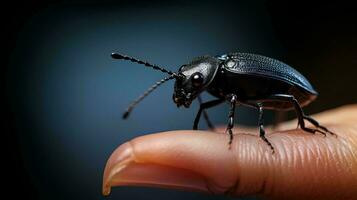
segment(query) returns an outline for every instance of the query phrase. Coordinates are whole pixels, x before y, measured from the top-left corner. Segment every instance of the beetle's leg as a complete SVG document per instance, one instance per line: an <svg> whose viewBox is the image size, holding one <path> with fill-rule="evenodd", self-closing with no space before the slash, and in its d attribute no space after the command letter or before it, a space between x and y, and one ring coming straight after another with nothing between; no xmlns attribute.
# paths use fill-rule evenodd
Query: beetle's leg
<svg viewBox="0 0 357 200"><path fill-rule="evenodd" d="M313 129L306 127L304 119L306 119L306 116L303 111L300 105L296 99L295 97L291 96L291 101L293 104L295 108L296 113L298 117L298 126L299 124L302 130L315 134L313 133L318 132L326 136L326 133L318 129Z"/></svg>
<svg viewBox="0 0 357 200"><path fill-rule="evenodd" d="M305 126L304 119L306 119L308 120L301 107L299 103L294 96L290 95L281 94L277 94L269 97L269 99L274 99L289 102L291 102L293 105L298 118L298 123L303 130L314 134L316 132L318 132L324 135L326 135L326 133L318 129L312 129Z"/></svg>
<svg viewBox="0 0 357 200"><path fill-rule="evenodd" d="M228 132L230 137L229 139L229 143L228 144L230 149L233 139L233 134L232 130L234 126L234 118L235 108L237 101L237 96L233 94L229 97L230 107L228 124L227 126L226 133Z"/></svg>
<svg viewBox="0 0 357 200"><path fill-rule="evenodd" d="M198 125L202 111L205 109L213 107L223 102L224 101L226 100L224 99L215 99L217 100L213 100L205 103L200 104L200 107L198 112L194 121L193 129L197 131Z"/></svg>
<svg viewBox="0 0 357 200"><path fill-rule="evenodd" d="M274 151L275 153L274 148L272 145L265 136L264 123L263 112L263 108L261 104L259 103L258 102L259 115L258 126L259 124L260 137L268 144L274 154Z"/></svg>
<svg viewBox="0 0 357 200"><path fill-rule="evenodd" d="M305 115L302 117L307 120L316 127L321 129L330 134L336 136L336 134L332 132L325 127L320 125L316 120L309 116Z"/></svg>
<svg viewBox="0 0 357 200"><path fill-rule="evenodd" d="M212 130L215 128L213 124L212 124L210 120L207 112L205 111L207 110L203 110L203 115L206 122L209 128ZM197 97L200 104L201 106L202 102L203 104L201 96L199 94L198 97Z"/></svg>

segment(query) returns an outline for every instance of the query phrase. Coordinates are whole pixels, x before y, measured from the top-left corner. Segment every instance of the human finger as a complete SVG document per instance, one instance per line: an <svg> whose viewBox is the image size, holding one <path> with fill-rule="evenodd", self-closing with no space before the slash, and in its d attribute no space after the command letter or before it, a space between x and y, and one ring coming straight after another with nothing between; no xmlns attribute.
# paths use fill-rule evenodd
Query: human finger
<svg viewBox="0 0 357 200"><path fill-rule="evenodd" d="M318 116L318 118L326 117L326 124L329 119L337 123L328 126L331 130L338 134L338 138L311 134L298 129L276 132L267 136L275 148L275 154L272 154L268 146L257 136L250 134L235 134L231 150L227 146L228 136L224 134L199 133L199 131L173 131L148 135L137 138L122 145L113 153L106 165L103 182L103 194L109 194L111 187L123 185L141 185L191 190L221 194L226 193L236 196L241 196L250 194L261 195L272 198L287 199L350 199L357 198L357 143L357 126L351 122L357 118L357 111L354 106L354 113L350 107L346 115L341 114L341 110ZM324 115L344 116L344 120ZM347 120L349 122L345 124L341 123Z"/></svg>

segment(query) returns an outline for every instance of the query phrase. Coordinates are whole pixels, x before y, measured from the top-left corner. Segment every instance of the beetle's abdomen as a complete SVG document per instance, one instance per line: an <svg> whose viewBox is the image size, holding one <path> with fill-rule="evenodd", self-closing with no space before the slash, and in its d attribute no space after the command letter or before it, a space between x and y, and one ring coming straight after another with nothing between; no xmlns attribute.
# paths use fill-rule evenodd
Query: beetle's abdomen
<svg viewBox="0 0 357 200"><path fill-rule="evenodd" d="M217 74L215 81L213 82L208 90L211 94L219 98L223 98L229 94L236 94L240 102L245 103L259 102L260 100L264 100L264 106L266 109L283 110L288 110L293 108L293 105L291 103L287 102L276 101L275 99L269 100L269 96L276 94L286 94L294 96L302 107L308 104L317 97L313 94L295 85L282 80L254 74L244 74L234 73L227 70L221 69Z"/></svg>
<svg viewBox="0 0 357 200"><path fill-rule="evenodd" d="M277 79L301 88L312 94L317 95L317 93L309 82L304 76L294 69L288 65L278 60L259 55L247 53L232 53L225 56L220 57L225 60L223 67L232 72L242 74L255 75L272 79Z"/></svg>

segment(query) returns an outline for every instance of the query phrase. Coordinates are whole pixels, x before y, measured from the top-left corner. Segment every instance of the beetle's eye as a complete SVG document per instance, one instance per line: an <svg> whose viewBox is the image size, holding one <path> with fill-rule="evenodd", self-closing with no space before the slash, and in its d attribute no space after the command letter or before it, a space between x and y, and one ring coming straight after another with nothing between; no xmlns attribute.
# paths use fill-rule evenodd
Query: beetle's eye
<svg viewBox="0 0 357 200"><path fill-rule="evenodd" d="M201 86L204 80L204 79L203 75L199 72L197 72L193 74L192 73L191 80L194 87L198 87Z"/></svg>
<svg viewBox="0 0 357 200"><path fill-rule="evenodd" d="M186 65L182 65L179 69L179 71L182 71L183 69Z"/></svg>

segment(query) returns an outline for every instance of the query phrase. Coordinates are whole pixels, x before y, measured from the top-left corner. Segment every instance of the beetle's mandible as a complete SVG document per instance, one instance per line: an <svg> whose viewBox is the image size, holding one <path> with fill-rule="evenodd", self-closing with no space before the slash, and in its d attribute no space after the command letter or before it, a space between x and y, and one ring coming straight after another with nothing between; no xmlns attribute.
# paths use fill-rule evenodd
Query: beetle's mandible
<svg viewBox="0 0 357 200"><path fill-rule="evenodd" d="M124 113L123 118L127 118L134 107L150 93L160 85L168 80L175 79L173 100L178 107L183 106L188 108L194 99L198 99L200 106L194 122L193 129L197 129L202 112L210 128L214 128L205 110L218 105L226 101L230 104L229 118L226 133L230 135L229 144L230 146L234 137L232 131L234 124L235 105L242 105L254 107L259 111L259 115L258 124L261 138L267 143L274 152L274 148L265 136L263 121L263 111L266 109L287 111L295 109L298 119L298 125L305 131L312 133L318 132L325 135L328 133L334 135L333 133L303 112L302 107L308 104L316 98L318 94L306 78L293 68L282 62L274 59L259 55L247 53L231 53L219 56L204 56L195 58L189 63L181 66L177 72L173 72L159 66L124 55L116 53L112 53L112 58L117 59L123 59L138 63L170 75L159 81L151 87L128 107L127 111ZM199 95L204 91L206 91L218 99L203 103ZM315 126L315 128L308 128L305 124L305 119Z"/></svg>

